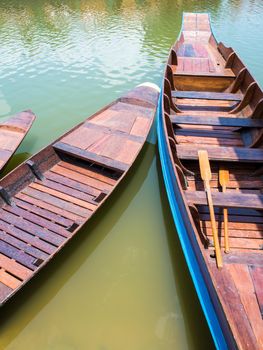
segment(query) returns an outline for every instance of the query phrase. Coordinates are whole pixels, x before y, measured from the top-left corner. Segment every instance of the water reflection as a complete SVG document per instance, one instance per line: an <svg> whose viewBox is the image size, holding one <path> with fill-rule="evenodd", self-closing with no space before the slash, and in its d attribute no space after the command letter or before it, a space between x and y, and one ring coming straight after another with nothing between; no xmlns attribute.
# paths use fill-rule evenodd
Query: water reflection
<svg viewBox="0 0 263 350"><path fill-rule="evenodd" d="M154 133L136 166L112 198L55 260L8 305L0 311L0 349L28 349L61 349L168 350L175 349L213 349L212 342L181 252L164 191L159 161L155 159L156 149ZM0 117L25 109L31 108L39 117L7 170L38 150L66 130L135 85L146 80L159 83L169 47L180 31L182 11L209 11L216 36L238 51L261 84L263 80L261 65L263 50L261 30L262 24L263 2L248 0L204 0L200 1L186 0L110 0L87 1L81 0L2 0L0 6Z"/></svg>

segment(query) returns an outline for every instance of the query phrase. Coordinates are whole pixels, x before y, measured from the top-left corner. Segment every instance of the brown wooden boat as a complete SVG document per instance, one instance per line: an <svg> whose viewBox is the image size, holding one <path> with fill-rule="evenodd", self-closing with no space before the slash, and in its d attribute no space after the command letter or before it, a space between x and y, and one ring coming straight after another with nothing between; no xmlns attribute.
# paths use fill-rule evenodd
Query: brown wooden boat
<svg viewBox="0 0 263 350"><path fill-rule="evenodd" d="M28 132L32 125L35 119L35 115L29 110L27 111L21 112L9 118L5 121L0 124L0 173L4 168L11 157L17 149Z"/></svg>
<svg viewBox="0 0 263 350"><path fill-rule="evenodd" d="M263 92L235 51L217 42L211 31L209 18L207 14L186 13L183 18L182 30L178 39L170 52L165 72L158 114L158 141L163 174L171 209L188 266L217 349L263 349L263 197L262 193L263 183Z"/></svg>
<svg viewBox="0 0 263 350"><path fill-rule="evenodd" d="M109 196L126 174L134 162L144 143L151 127L156 109L159 92L157 86L148 83L139 86L93 115L32 157L6 176L0 182L0 304L2 305L12 296L44 266L80 229L89 219Z"/></svg>

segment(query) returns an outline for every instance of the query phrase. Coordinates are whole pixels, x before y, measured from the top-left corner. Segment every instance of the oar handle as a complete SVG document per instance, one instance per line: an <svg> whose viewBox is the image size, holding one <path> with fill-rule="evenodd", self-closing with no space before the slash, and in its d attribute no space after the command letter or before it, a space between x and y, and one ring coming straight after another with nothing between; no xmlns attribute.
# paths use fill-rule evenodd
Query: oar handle
<svg viewBox="0 0 263 350"><path fill-rule="evenodd" d="M229 253L230 250L229 246L229 242L228 225L228 209L226 208L223 209L224 227L224 241L225 253ZM222 186L222 191L223 193L226 192L226 185Z"/></svg>
<svg viewBox="0 0 263 350"><path fill-rule="evenodd" d="M205 181L205 187L207 198L209 209L211 222L213 238L215 249L217 265L218 268L222 268L223 266L222 256L221 253L218 236L218 233L216 225L216 221L215 216L213 203L209 181Z"/></svg>

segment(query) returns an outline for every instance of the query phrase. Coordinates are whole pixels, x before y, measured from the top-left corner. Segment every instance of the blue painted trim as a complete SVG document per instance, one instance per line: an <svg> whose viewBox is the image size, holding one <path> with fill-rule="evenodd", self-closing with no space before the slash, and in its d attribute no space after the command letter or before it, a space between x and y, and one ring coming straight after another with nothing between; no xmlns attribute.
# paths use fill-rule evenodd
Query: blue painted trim
<svg viewBox="0 0 263 350"><path fill-rule="evenodd" d="M193 229L189 229L186 224L191 225L188 216L183 199L181 196L180 189L174 171L172 161L170 158L169 152L164 130L164 125L162 106L162 92L161 90L157 112L157 127L158 145L164 181L169 202L172 214L177 231L183 251L196 291L204 313L211 333L216 347L219 350L228 350L227 342L220 324L219 316L217 312L207 285L209 277L207 269L204 262L201 261L202 257L200 257L201 253Z"/></svg>

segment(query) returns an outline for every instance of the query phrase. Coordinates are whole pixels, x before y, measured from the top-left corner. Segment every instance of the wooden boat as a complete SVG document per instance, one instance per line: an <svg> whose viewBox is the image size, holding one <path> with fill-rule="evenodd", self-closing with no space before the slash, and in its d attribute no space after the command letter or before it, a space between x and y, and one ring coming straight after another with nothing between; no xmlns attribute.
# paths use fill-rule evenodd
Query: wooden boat
<svg viewBox="0 0 263 350"><path fill-rule="evenodd" d="M32 125L35 119L35 115L29 110L27 111L21 112L9 118L5 121L0 124L0 173L4 168L11 157L15 152L28 132Z"/></svg>
<svg viewBox="0 0 263 350"><path fill-rule="evenodd" d="M171 209L183 250L195 287L217 349L263 349L263 198L262 194L263 182L263 118L263 92L235 51L217 42L211 31L208 14L185 13L183 19L182 29L177 41L171 49L165 70L162 91L160 95L158 114L158 142L163 174Z"/></svg>
<svg viewBox="0 0 263 350"><path fill-rule="evenodd" d="M0 304L2 305L12 296L44 266L82 227L110 195L124 177L136 158L146 140L149 131L152 124L158 101L159 89L155 84L146 83L139 86L81 123L35 155L11 172L0 181Z"/></svg>

